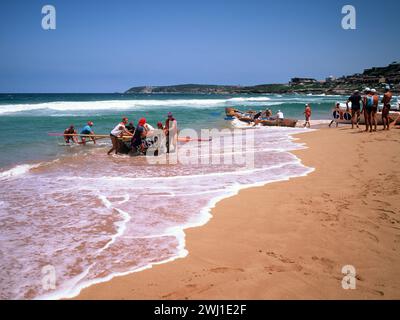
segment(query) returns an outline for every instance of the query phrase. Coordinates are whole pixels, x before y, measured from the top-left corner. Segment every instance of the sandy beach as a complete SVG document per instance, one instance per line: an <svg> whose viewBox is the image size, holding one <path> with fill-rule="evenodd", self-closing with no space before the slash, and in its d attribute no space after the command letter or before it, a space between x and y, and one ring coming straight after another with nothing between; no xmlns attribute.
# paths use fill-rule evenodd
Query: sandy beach
<svg viewBox="0 0 400 320"><path fill-rule="evenodd" d="M151 269L121 277L84 289L77 299L400 299L400 199L399 195L400 175L400 132L397 128L387 132L365 133L346 126L301 134L296 137L309 148L295 152L305 165L315 168L314 172L306 176L241 191L239 195L222 200L212 211L213 218L203 227L186 230L186 244L190 255L170 263L155 266ZM353 265L356 270L356 290L343 290L341 283L343 276L342 267L346 265Z"/></svg>

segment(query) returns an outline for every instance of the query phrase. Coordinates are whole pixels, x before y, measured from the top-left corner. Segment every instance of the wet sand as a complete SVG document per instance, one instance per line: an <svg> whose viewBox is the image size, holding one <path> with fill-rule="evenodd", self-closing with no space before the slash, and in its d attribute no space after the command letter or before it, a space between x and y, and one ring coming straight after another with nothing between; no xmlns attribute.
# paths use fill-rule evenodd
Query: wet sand
<svg viewBox="0 0 400 320"><path fill-rule="evenodd" d="M186 247L190 253L187 257L140 272L115 278L110 281L92 286L83 290L77 299L400 299L400 293L400 129L394 129L389 132L364 133L344 126L297 135L301 142L305 142L309 148L294 152L306 165L317 169L309 175L260 187L243 190L236 196L222 200L212 211L214 217L204 226L186 231ZM342 267L346 265L353 265L356 270L356 290L344 290L341 283L343 276Z"/></svg>

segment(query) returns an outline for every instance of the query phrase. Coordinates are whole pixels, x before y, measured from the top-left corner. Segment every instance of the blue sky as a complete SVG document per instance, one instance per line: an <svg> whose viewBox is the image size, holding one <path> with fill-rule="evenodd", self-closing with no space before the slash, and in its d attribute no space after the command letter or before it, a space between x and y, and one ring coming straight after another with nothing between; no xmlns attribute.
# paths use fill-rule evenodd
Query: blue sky
<svg viewBox="0 0 400 320"><path fill-rule="evenodd" d="M399 31L400 1L340 0L268 1L247 0L157 1L90 1L58 0L36 1L18 0L4 1L0 1L0 92L120 92L137 85L162 85L186 83L233 84L249 85L253 84L287 82L292 76L305 76L321 78L331 75L339 76L359 72L368 67L385 65L399 59L400 46ZM55 5L57 15L57 30L44 31L41 27L41 8L47 4ZM357 30L343 30L341 26L341 7L346 4L353 4L357 11Z"/></svg>

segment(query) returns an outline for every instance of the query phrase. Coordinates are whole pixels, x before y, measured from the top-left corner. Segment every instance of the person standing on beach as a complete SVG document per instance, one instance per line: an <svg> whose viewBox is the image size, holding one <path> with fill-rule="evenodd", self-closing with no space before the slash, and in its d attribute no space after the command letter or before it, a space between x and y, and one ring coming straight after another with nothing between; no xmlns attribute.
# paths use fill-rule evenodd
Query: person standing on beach
<svg viewBox="0 0 400 320"><path fill-rule="evenodd" d="M392 94L390 91L390 86L386 86L385 88L385 92L381 102L383 103L382 115L383 129L384 130L389 130L389 115L390 109L391 107L390 102L392 98Z"/></svg>
<svg viewBox="0 0 400 320"><path fill-rule="evenodd" d="M365 131L368 132L369 128L372 133L371 117L372 107L371 89L367 87L364 91L365 95L364 95L362 100L363 104L363 108L362 113L363 111L365 121L366 129Z"/></svg>
<svg viewBox="0 0 400 320"><path fill-rule="evenodd" d="M114 127L114 129L110 132L110 136L112 144L112 148L109 150L107 154L110 155L114 150L116 155L119 151L120 147L120 143L119 138L121 138L124 134L128 136L132 136L133 134L125 127L128 123L128 118L124 117L120 123Z"/></svg>
<svg viewBox="0 0 400 320"><path fill-rule="evenodd" d="M174 153L176 151L177 139L177 122L172 113L168 112L165 126L166 144L167 153L170 153L170 147L172 143Z"/></svg>
<svg viewBox="0 0 400 320"><path fill-rule="evenodd" d="M375 89L371 89L372 96L372 100L371 117L371 130L372 128L372 124L374 124L374 131L377 131L377 122L376 115L378 111L379 97Z"/></svg>
<svg viewBox="0 0 400 320"><path fill-rule="evenodd" d="M349 107L349 102L351 102L351 110L352 120L351 118L352 124L352 129L354 129L354 124L356 124L356 127L359 128L359 125L358 125L360 117L361 102L362 98L359 92L359 90L355 90L353 94L349 97L346 103L347 109L348 111ZM356 116L357 116L357 120L355 121Z"/></svg>
<svg viewBox="0 0 400 320"><path fill-rule="evenodd" d="M335 106L335 108L333 112L333 118L330 123L329 126L330 128L334 121L335 123L336 121L336 127L338 127L338 122L337 120L340 116L340 104L338 101Z"/></svg>
<svg viewBox="0 0 400 320"><path fill-rule="evenodd" d="M80 133L82 135L93 135L95 134L92 128L94 124L92 121L88 121L87 125L83 127ZM84 145L86 144L86 137L82 136L81 135L81 140ZM96 144L96 141L94 137L90 137L94 144Z"/></svg>
<svg viewBox="0 0 400 320"><path fill-rule="evenodd" d="M305 121L304 126L305 128L308 124L308 128L310 128L310 121L311 115L312 111L311 113L311 108L309 104L306 104L305 107L304 116L305 114Z"/></svg>

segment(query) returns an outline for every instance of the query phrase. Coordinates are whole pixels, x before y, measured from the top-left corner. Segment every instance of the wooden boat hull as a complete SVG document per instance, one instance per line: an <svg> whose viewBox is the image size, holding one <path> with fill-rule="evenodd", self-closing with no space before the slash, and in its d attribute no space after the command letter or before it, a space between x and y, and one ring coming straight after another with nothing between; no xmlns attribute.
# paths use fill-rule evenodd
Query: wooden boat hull
<svg viewBox="0 0 400 320"><path fill-rule="evenodd" d="M244 116L247 114L233 108L226 107L225 110L227 118L227 119L231 119L234 117L243 122L248 123L252 123L254 122L259 123L264 126L276 126L291 127L295 127L298 121L299 120L293 119L280 119L266 120L268 119L262 120L256 120L256 121L252 118L248 116ZM255 111L250 111L246 113L248 114L255 113Z"/></svg>
<svg viewBox="0 0 400 320"><path fill-rule="evenodd" d="M298 120L294 119L277 119L275 120L261 120L260 123L264 126L274 126L291 127L296 127Z"/></svg>

